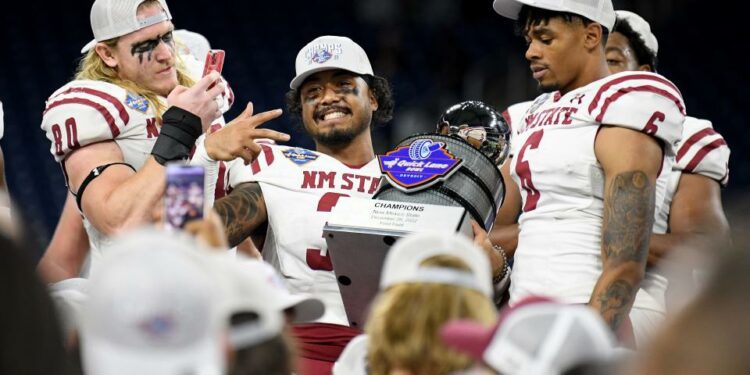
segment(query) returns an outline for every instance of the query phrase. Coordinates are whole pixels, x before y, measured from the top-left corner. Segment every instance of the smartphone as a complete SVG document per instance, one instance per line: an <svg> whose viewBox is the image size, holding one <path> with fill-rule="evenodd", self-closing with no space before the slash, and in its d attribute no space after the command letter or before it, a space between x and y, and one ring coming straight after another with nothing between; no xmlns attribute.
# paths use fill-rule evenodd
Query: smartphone
<svg viewBox="0 0 750 375"><path fill-rule="evenodd" d="M168 163L166 169L166 176L167 182L164 203L164 219L165 225L168 230L178 230L183 228L187 222L198 219L202 219L204 214L204 180L205 172L203 166L196 166L188 165L184 162Z"/></svg>
<svg viewBox="0 0 750 375"><path fill-rule="evenodd" d="M205 62L203 72L203 78L207 75L212 71L216 71L221 73L223 68L225 56L225 50L212 50L214 49L208 51ZM215 82L210 85L208 89L210 89L217 83Z"/></svg>

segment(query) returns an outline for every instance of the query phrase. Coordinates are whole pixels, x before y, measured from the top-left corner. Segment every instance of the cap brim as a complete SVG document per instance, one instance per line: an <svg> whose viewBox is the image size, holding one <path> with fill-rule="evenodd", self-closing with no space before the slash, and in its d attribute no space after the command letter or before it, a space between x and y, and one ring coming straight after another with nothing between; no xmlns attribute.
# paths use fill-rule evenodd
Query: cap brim
<svg viewBox="0 0 750 375"><path fill-rule="evenodd" d="M166 375L175 375L188 373L201 374L222 374L225 368L221 337L205 338L189 347L172 350L155 350L151 349L135 350L114 345L110 341L92 337L82 336L82 353L85 372L90 374L105 375L155 374Z"/></svg>
<svg viewBox="0 0 750 375"><path fill-rule="evenodd" d="M300 295L290 295L285 300L282 305L282 311L293 307L294 311L294 317L292 321L294 323L305 323L312 322L322 317L325 311L325 307L322 301L312 296Z"/></svg>
<svg viewBox="0 0 750 375"><path fill-rule="evenodd" d="M355 71L343 66L339 66L334 64L327 64L322 66L312 69L306 71L298 75L291 81L289 85L291 89L296 89L300 87L304 82L307 78L316 73L329 70L336 70L338 69L348 71L357 74L366 74L373 75L373 72L369 71Z"/></svg>
<svg viewBox="0 0 750 375"><path fill-rule="evenodd" d="M518 19L519 14L521 9L524 4L516 0L494 0L493 5L493 9L501 16L515 20Z"/></svg>
<svg viewBox="0 0 750 375"><path fill-rule="evenodd" d="M80 52L83 54L86 53L93 48L97 43L98 42L94 39L89 42L82 48Z"/></svg>
<svg viewBox="0 0 750 375"><path fill-rule="evenodd" d="M482 361L484 353L491 341L497 328L497 324L492 327L487 327L474 321L466 320L454 320L447 323L440 329L440 336L443 343L448 346L466 354L477 360Z"/></svg>

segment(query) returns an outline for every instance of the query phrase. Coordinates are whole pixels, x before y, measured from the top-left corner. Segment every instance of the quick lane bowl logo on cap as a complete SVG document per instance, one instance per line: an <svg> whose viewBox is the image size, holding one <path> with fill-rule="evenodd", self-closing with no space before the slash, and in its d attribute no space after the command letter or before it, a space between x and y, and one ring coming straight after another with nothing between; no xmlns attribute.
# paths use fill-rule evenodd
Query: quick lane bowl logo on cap
<svg viewBox="0 0 750 375"><path fill-rule="evenodd" d="M335 60L339 58L339 57L343 52L342 43L321 43L312 46L308 48L305 52L305 61L308 65L314 62L320 64L324 63L332 58Z"/></svg>
<svg viewBox="0 0 750 375"><path fill-rule="evenodd" d="M127 106L133 109L144 113L148 110L149 102L145 97L141 96L137 96L133 94L128 93L125 103Z"/></svg>
<svg viewBox="0 0 750 375"><path fill-rule="evenodd" d="M141 331L151 338L156 339L164 338L170 336L175 327L174 321L172 317L167 315L155 315L139 323L138 326Z"/></svg>
<svg viewBox="0 0 750 375"><path fill-rule="evenodd" d="M302 165L315 160L318 158L318 155L311 151L301 148L290 148L284 151L283 150L283 155L293 162L298 165Z"/></svg>
<svg viewBox="0 0 750 375"><path fill-rule="evenodd" d="M381 170L390 184L406 192L421 190L449 177L463 161L450 153L442 142L435 142L430 139L417 139L407 146L403 146L378 157Z"/></svg>

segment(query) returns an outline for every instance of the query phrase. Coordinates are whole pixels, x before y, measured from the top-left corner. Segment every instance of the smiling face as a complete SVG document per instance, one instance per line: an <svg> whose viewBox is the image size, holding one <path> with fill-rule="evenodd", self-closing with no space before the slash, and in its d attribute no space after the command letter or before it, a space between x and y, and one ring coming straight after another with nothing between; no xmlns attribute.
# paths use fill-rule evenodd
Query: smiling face
<svg viewBox="0 0 750 375"><path fill-rule="evenodd" d="M327 70L311 75L301 86L299 90L301 102L303 123L307 132L317 143L332 147L345 146L358 136L369 130L373 114L378 109L378 103L364 79L358 75L344 70Z"/></svg>
<svg viewBox="0 0 750 375"><path fill-rule="evenodd" d="M172 33L174 26L170 21L163 21L120 37L114 47L109 47L103 43L97 43L96 51L108 66L116 68L119 78L131 81L144 88L145 88L165 97L178 84L177 71L175 67L175 48ZM140 7L137 14L138 18L142 19L157 15L164 10L156 3L150 3Z"/></svg>

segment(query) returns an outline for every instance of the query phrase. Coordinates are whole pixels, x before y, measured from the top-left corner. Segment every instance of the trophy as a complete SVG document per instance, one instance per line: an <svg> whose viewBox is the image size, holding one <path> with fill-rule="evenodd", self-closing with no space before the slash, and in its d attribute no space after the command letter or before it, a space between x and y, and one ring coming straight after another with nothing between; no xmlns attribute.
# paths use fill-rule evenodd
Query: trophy
<svg viewBox="0 0 750 375"><path fill-rule="evenodd" d="M468 101L451 106L440 118L435 133L413 135L401 141L393 150L378 156L383 178L372 200L362 199L342 199L333 210L324 232L349 322L353 328L363 325L368 306L378 290L380 274L385 255L392 244L399 238L413 232L436 231L461 232L472 238L471 220L477 221L486 231L490 230L504 198L504 182L499 170L509 151L509 126L500 114L482 102Z"/></svg>

